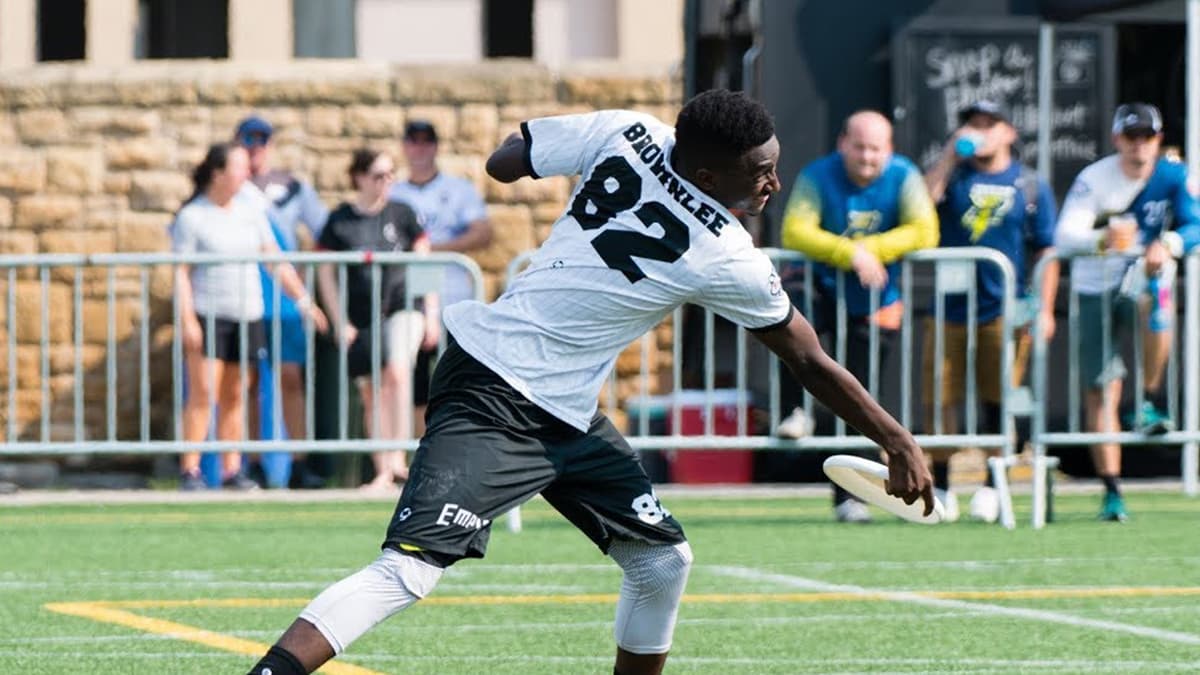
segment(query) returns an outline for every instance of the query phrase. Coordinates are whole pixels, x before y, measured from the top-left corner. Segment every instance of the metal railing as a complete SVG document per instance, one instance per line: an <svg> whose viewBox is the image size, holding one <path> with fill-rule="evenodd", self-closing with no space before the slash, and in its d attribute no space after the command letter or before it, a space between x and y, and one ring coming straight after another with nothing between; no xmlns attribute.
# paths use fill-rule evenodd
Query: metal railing
<svg viewBox="0 0 1200 675"><path fill-rule="evenodd" d="M885 395L880 358L881 330L877 322L869 322L869 374L865 386L875 398L890 399L892 411L907 428L917 428L914 400L919 389L918 352L914 348L915 312L929 303L937 354L945 343L945 294L965 294L967 306L964 408L964 428L956 433L943 433L941 387L933 388L932 428L915 436L925 448L989 447L1001 449L1000 458L988 464L1002 493L1002 519L1010 528L1014 521L1007 493L1006 469L1015 462L1014 422L1010 404L1017 390L1009 382L1014 349L1011 318L1017 309L1015 272L1005 256L992 248L974 247L922 250L909 255L897 264L903 315L899 339L898 397ZM626 354L638 353L637 389L622 391L617 379L625 359L619 361L601 398L601 408L637 415L627 429L629 444L639 450L723 449L728 450L863 450L877 447L870 439L849 431L839 418L831 434L814 434L798 439L780 437L774 432L787 412L781 408L781 370L762 346L749 346L746 331L735 330L731 344L718 357L716 317L705 309L698 335L688 334L684 308L676 308L667 322L671 328L669 382L655 388L652 383L665 381L652 367L657 331L648 332ZM1005 292L999 318L1004 350L995 364L1005 388L1000 403L1001 429L984 431L979 423L976 361L977 267L985 264L999 270ZM763 249L780 268L800 265L801 301L797 308L808 317L814 317L816 292L815 263L792 251ZM828 350L841 363L847 363L847 333L852 319L844 298L845 284L859 283L852 273L837 273L835 324L823 330L836 336ZM733 389L734 435L716 435L714 426L719 407L718 358L724 371L725 386ZM688 364L688 375L701 370L703 381L691 403L685 404L685 345L698 340L704 347L698 363ZM667 433L654 434L643 404L649 401L668 408ZM684 435L684 409L697 404L704 423L701 433ZM748 412L754 400L768 413L766 422L753 429ZM533 253L526 253L511 261L507 273L509 281L522 271ZM803 407L810 419L818 414L812 396L803 391ZM917 292L916 276L922 269L933 287ZM880 292L870 292L870 316L880 310ZM934 380L942 380L941 359L934 365Z"/></svg>
<svg viewBox="0 0 1200 675"><path fill-rule="evenodd" d="M466 267L481 300L484 286L479 267L466 256L447 253L294 253L232 258L212 255L134 254L0 256L0 283L5 283L7 395L3 400L4 432L0 455L35 454L308 451L337 452L416 448L417 441L349 437L347 346L338 346L337 433L319 440L314 432L314 369L305 369L306 430L303 439L259 439L183 441L181 431L184 367L178 304L174 300L174 273L179 265L289 262L296 267L315 298L315 266L337 264L338 304L347 303L346 265L370 266L373 330L379 332L382 267L405 265L408 300L437 288L444 265ZM1182 444L1182 470L1186 493L1196 495L1200 415L1200 256L1186 258L1182 353L1185 377L1180 378L1177 353L1168 367L1168 399L1184 429L1156 436L1127 432L1088 432L1079 427L1078 292L1068 291L1067 428L1051 428L1049 358L1038 311L1033 311L1032 395L1012 383L1016 275L1004 255L989 248L946 248L914 252L897 264L902 312L898 363L887 369L880 359L881 327L869 321L867 388L928 448L985 447L1002 451L988 463L1002 495L1002 523L1014 526L1006 476L1016 460L1014 415L1031 415L1034 479L1034 526L1044 525L1048 472L1055 459L1045 453L1048 446L1118 442L1124 445ZM796 439L779 437L775 430L788 412L781 403L782 374L775 359L738 329L728 338L713 312L699 309L698 327L680 307L659 328L646 334L620 358L599 403L608 411L635 416L628 426L628 442L638 450L863 450L876 446L837 420L829 431ZM920 384L917 313L928 309L935 355L944 351L946 294L964 294L967 306L963 429L945 434L940 386L932 387L931 413L917 414ZM996 364L1003 386L999 429L982 429L977 414L977 267L984 265L998 269L1005 292L1000 315L1003 352ZM816 315L816 264L791 251L765 250L801 297L798 307L809 318ZM846 285L859 283L851 274L837 273L829 351L843 364L849 359L847 337L853 319L844 301ZM279 392L279 284L266 302L271 309L274 391ZM374 340L370 381L378 405L380 343ZM248 369L246 323L241 323L238 337L243 379ZM666 430L654 429L647 405L655 401L665 412ZM698 407L703 428L685 431L684 412ZM717 430L718 407L733 408L733 427ZM516 276L530 257L525 253L509 263L508 278ZM804 391L800 407L816 418L818 404ZM1141 365L1135 369L1134 403L1141 405ZM1049 258L1035 268L1031 288L1038 288ZM313 327L306 324L308 360L314 359ZM881 307L878 291L869 294L871 316ZM935 383L942 378L940 358L931 369ZM277 394L273 418L278 432L281 416ZM725 388L737 393L732 399L720 397ZM931 428L922 428L921 418L932 419ZM699 394L685 402L685 391Z"/></svg>
<svg viewBox="0 0 1200 675"><path fill-rule="evenodd" d="M246 432L240 440L182 441L185 370L179 306L173 290L175 273L179 265L256 264L291 263L303 277L308 293L316 299L315 267L324 263L338 266L337 297L344 310L347 300L346 266L365 265L370 269L372 329L379 336L382 268L403 264L406 277L406 306L411 307L413 297L438 290L444 266L466 268L479 298L483 295L482 275L475 261L458 253L400 253L322 252L233 257L205 254L0 255L0 282L5 283L7 391L3 406L4 432L0 455L109 453L132 454L238 450L251 453L272 450L334 452L416 448L417 440L351 438L348 432L347 344L339 344L338 389L339 422L336 439L314 438L314 368L305 369L305 439L259 439ZM280 391L280 284L264 303L271 307L273 391ZM244 384L256 363L248 355L247 320L238 323L239 373ZM372 340L370 381L375 405L379 405L381 339ZM311 364L314 356L313 325L305 321L307 360ZM22 391L21 380L36 381L37 402L30 401L29 386ZM51 328L54 316L71 327L69 336ZM21 367L21 362L36 359L36 373ZM279 398L276 394L274 421L279 432ZM30 323L30 311L37 311L37 321ZM209 358L213 356L213 340L208 340ZM214 320L210 315L207 326L211 336ZM102 406L103 416L96 415L94 405Z"/></svg>
<svg viewBox="0 0 1200 675"><path fill-rule="evenodd" d="M1098 336L1082 334L1079 328L1080 316L1079 291L1068 287L1067 417L1065 429L1050 428L1051 383L1049 359L1050 345L1045 338L1040 313L1034 325L1032 374L1034 395L1031 436L1034 475L1032 524L1036 529L1045 525L1049 498L1048 473L1057 463L1057 458L1048 455L1047 446L1089 446L1102 443L1116 443L1122 446L1182 446L1181 471L1185 494L1192 496L1198 494L1198 459L1200 444L1200 342L1200 252L1184 257L1182 336L1175 332L1164 376L1169 418L1183 421L1182 429L1160 434L1146 434L1133 431L1098 431L1081 429L1081 393L1085 388L1080 371L1080 346L1083 340L1095 340ZM1135 301L1135 319L1132 327L1133 403L1135 411L1142 408L1144 377L1142 329L1147 320L1141 302ZM1111 322L1115 320L1112 295L1100 294L1102 330L1099 337L1102 354L1119 353L1123 346L1112 342ZM1091 256L1056 256L1042 259L1033 271L1034 286L1039 284L1051 260L1071 261ZM1105 277L1103 286L1120 286L1122 279ZM1105 274L1111 274L1109 266L1104 265ZM1106 386L1102 395L1106 397L1110 394ZM1180 350L1183 363L1179 368Z"/></svg>

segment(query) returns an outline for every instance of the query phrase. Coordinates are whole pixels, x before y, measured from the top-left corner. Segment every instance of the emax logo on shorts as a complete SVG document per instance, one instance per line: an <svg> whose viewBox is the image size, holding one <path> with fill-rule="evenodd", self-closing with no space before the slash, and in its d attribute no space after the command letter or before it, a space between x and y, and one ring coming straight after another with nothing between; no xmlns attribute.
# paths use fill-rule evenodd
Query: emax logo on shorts
<svg viewBox="0 0 1200 675"><path fill-rule="evenodd" d="M468 510L462 509L457 504L451 503L445 503L435 524L442 526L448 526L452 524L468 529L474 529L478 530L488 526L490 523L490 519L483 519Z"/></svg>

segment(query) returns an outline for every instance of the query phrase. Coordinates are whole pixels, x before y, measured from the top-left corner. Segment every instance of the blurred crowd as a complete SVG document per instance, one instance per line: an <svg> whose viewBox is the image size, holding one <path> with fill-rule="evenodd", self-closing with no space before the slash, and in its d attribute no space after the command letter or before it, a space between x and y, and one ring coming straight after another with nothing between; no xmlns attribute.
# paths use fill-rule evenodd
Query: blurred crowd
<svg viewBox="0 0 1200 675"><path fill-rule="evenodd" d="M891 121L877 111L859 111L845 120L835 151L804 166L789 192L780 231L782 245L816 263L802 284L800 267L781 270L783 285L823 338L845 344L844 365L865 385L883 370L903 326L899 262L912 251L938 247L982 246L1000 252L1017 272L1017 307L1006 308L1004 276L993 266L977 265L973 302L964 294L946 294L942 310L925 319L921 397L926 433L959 433L969 346L973 344L981 432L1000 433L1002 398L1025 377L1035 323L1046 341L1054 335L1059 255L1085 256L1072 261L1071 282L1080 300L1080 344L1086 430L1162 433L1175 428L1166 411L1163 382L1173 339L1175 261L1200 242L1200 210L1183 165L1162 148L1162 116L1150 103L1121 104L1112 114L1113 153L1080 171L1060 208L1052 189L1016 154L1020 131L1002 102L982 100L963 107L937 161L924 170L893 150ZM420 437L432 363L443 332L439 310L475 295L463 270L447 269L436 292L406 293L404 269L384 266L377 300L366 265L319 266L313 298L293 267L228 264L181 269L177 278L188 383L183 429L187 440L275 437L302 438L313 424L319 438L336 438L320 420L305 420L304 369L309 368L306 323L316 330L316 353L343 350L363 437L387 441ZM412 120L401 138L403 179L392 154L378 147L356 150L347 168L355 195L329 212L310 184L271 164L273 127L267 119L252 115L237 125L230 142L214 145L194 173L195 193L180 210L172 226L174 251L247 255L299 250L302 240L324 251L475 251L492 239L484 202L473 184L438 168L439 132L429 121ZM301 455L292 458L290 475L277 476L235 453L224 453L217 482L230 489L323 486L329 475ZM1100 516L1118 522L1128 517L1119 487L1120 445L1102 443L1092 448L1095 468L1106 489ZM1134 330L1143 332L1143 405L1121 420L1117 413L1127 369L1119 354ZM404 452L380 450L362 476L364 490L392 491L408 477ZM801 406L798 388L784 387L785 416L775 433L796 439L813 433L814 421ZM949 450L932 451L936 487L952 518L957 516L957 499L949 483ZM971 516L995 521L999 506L990 479L970 500ZM835 488L833 505L839 521L868 521L866 506ZM197 452L181 456L181 487L209 488ZM265 423L262 388L277 378L282 424ZM1007 383L998 368L1010 340L1015 344ZM246 358L261 364L278 363L279 373L241 365ZM372 302L378 302L380 335L373 335ZM1039 286L1031 287L1034 267L1042 263Z"/></svg>
<svg viewBox="0 0 1200 675"><path fill-rule="evenodd" d="M353 382L354 408L362 411L357 433L378 440L402 440L421 435L432 359L442 332L439 308L474 296L471 279L459 269L444 271L439 290L410 298L403 266L380 265L380 298L373 298L371 271L367 265L318 266L315 299L291 264L232 264L180 266L176 278L187 379L183 426L184 440L263 438L305 439L311 422L321 437L335 437L327 424L306 420L305 373L309 354L345 353L344 369ZM470 181L440 172L437 162L439 136L432 123L415 119L406 125L400 147L408 170L403 180L397 180L396 159L386 150L364 147L353 153L347 169L355 195L330 211L310 184L272 164L272 124L253 115L237 125L231 141L213 145L193 173L195 192L178 211L171 228L174 252L248 256L300 250L302 241L312 241L318 251L396 252L471 251L487 246L492 236L483 200ZM182 490L205 489L215 482L228 489L251 490L261 486L319 488L329 479L302 455L294 456L283 471L268 471L265 462L246 463L239 452L222 453L215 481L202 472L200 453L184 453L180 461ZM364 490L393 490L408 477L402 451L375 451ZM378 302L380 335L373 334L373 306ZM317 345L308 345L307 320L315 330ZM282 424L268 418L281 410ZM265 394L277 380L279 389Z"/></svg>

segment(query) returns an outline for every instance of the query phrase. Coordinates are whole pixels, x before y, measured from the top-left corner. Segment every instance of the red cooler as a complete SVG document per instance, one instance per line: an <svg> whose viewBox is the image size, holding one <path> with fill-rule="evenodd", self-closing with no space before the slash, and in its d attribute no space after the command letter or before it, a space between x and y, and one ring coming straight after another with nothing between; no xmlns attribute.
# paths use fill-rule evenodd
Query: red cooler
<svg viewBox="0 0 1200 675"><path fill-rule="evenodd" d="M753 451L743 450L684 449L668 452L670 482L689 484L739 483L751 483L753 467ZM705 404L711 400L713 414L712 433L719 436L734 436L738 434L738 401L748 399L747 394L734 389L716 389L710 393L703 390L682 391L671 402L679 401L681 428L678 433L685 436L705 436ZM668 406L666 417L668 433L674 433L674 410ZM745 409L745 428L748 434L752 429L751 409L747 402Z"/></svg>

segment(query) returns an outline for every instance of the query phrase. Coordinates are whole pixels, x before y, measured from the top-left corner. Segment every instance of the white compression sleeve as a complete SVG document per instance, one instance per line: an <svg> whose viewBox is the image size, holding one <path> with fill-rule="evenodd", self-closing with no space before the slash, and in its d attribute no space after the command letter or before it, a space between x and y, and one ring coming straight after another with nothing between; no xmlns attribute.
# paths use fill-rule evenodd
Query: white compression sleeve
<svg viewBox="0 0 1200 675"><path fill-rule="evenodd" d="M337 654L341 654L350 644L368 630L392 615L408 607L431 592L443 573L443 569L386 548L375 561L358 572L341 580L325 590L301 612L300 617L315 626Z"/></svg>
<svg viewBox="0 0 1200 675"><path fill-rule="evenodd" d="M641 542L614 540L609 549L609 555L623 568L624 576L617 605L614 634L618 647L635 654L661 654L670 651L678 609L693 558L689 544L685 542L675 545L651 545Z"/></svg>

